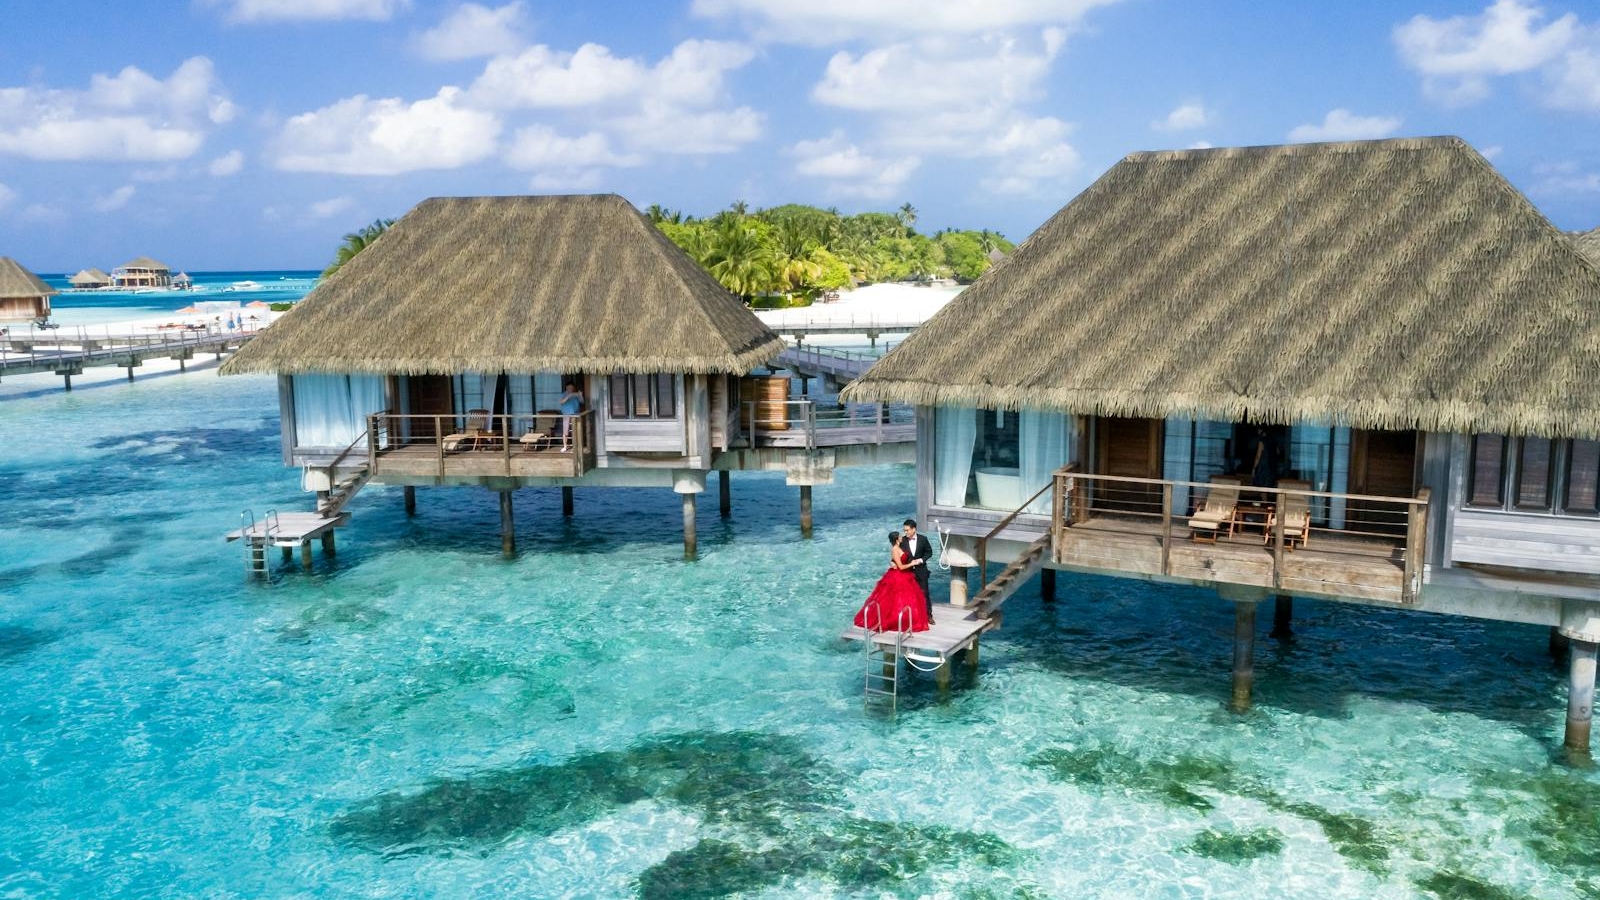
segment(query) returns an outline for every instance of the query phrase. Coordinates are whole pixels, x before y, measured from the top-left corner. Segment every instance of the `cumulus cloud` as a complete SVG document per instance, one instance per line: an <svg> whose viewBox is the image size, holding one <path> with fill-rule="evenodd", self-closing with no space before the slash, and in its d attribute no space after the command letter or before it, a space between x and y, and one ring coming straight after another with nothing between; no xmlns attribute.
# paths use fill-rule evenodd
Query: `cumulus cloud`
<svg viewBox="0 0 1600 900"><path fill-rule="evenodd" d="M92 207L97 211L103 213L116 211L123 208L129 203L136 193L136 188L131 185L124 185L106 195L95 200Z"/></svg>
<svg viewBox="0 0 1600 900"><path fill-rule="evenodd" d="M588 43L569 53L538 44L518 54L493 58L469 90L474 100L483 105L502 108L579 108L633 101L708 106L720 97L726 72L748 64L755 52L747 46L727 42L692 40L677 45L670 55L652 66L639 59L614 56L608 47Z"/></svg>
<svg viewBox="0 0 1600 900"><path fill-rule="evenodd" d="M604 134L592 131L575 137L561 135L555 129L545 125L536 125L519 129L505 155L506 163L516 168L535 170L556 170L569 172L603 166L614 167L628 167L641 165L645 158L636 154L619 154L611 148L609 140Z"/></svg>
<svg viewBox="0 0 1600 900"><path fill-rule="evenodd" d="M1292 129L1288 134L1288 140L1292 142L1346 141L1379 139L1391 136L1400 128L1402 121L1399 117L1369 116L1358 116L1343 107L1329 111L1321 124L1302 124Z"/></svg>
<svg viewBox="0 0 1600 900"><path fill-rule="evenodd" d="M95 74L86 90L26 87L0 88L0 153L44 160L159 162L189 158L200 149L211 127L230 121L238 111L221 89L210 59L195 56L181 64L167 79L159 79L132 65L113 75Z"/></svg>
<svg viewBox="0 0 1600 900"><path fill-rule="evenodd" d="M919 167L921 160L914 156L891 158L878 158L865 153L854 144L847 141L841 132L835 132L826 138L798 142L789 149L789 154L796 158L795 170L799 175L826 180L832 193L874 199L885 199L894 195Z"/></svg>
<svg viewBox="0 0 1600 900"><path fill-rule="evenodd" d="M225 177L238 173L242 169L244 162L244 154L236 149L214 159L208 164L207 171L212 177Z"/></svg>
<svg viewBox="0 0 1600 900"><path fill-rule="evenodd" d="M224 6L226 18L235 23L305 21L355 20L386 21L410 6L410 0L209 0L210 4Z"/></svg>
<svg viewBox="0 0 1600 900"><path fill-rule="evenodd" d="M1090 9L1113 4L1119 0L945 0L936 4L918 0L695 0L691 9L698 16L741 22L763 39L813 44L822 44L851 39L879 39L886 35L975 35L1033 27L1077 24Z"/></svg>
<svg viewBox="0 0 1600 900"><path fill-rule="evenodd" d="M421 170L453 169L486 159L497 151L502 122L496 114L464 105L458 88L445 87L433 98L407 103L399 98L373 99L361 94L289 119L276 139L274 165L281 170L359 175L392 175Z"/></svg>
<svg viewBox="0 0 1600 900"><path fill-rule="evenodd" d="M1164 119L1152 123L1152 127L1159 131L1173 132L1198 129L1211 124L1211 113L1197 100L1181 104L1173 109Z"/></svg>
<svg viewBox="0 0 1600 900"><path fill-rule="evenodd" d="M538 173L530 179L530 188L537 191L551 193L591 191L601 187L604 181L604 172L596 167L586 169L564 169Z"/></svg>
<svg viewBox="0 0 1600 900"><path fill-rule="evenodd" d="M342 214L352 209L355 205L354 199L348 196L337 197L314 202L307 208L307 215L313 219L328 219Z"/></svg>
<svg viewBox="0 0 1600 900"><path fill-rule="evenodd" d="M417 52L426 58L441 61L451 61L514 53L523 43L524 2L518 1L494 9L475 3L463 3L436 26L420 34L415 41Z"/></svg>
<svg viewBox="0 0 1600 900"><path fill-rule="evenodd" d="M1544 8L1522 0L1497 0L1480 14L1437 19L1421 14L1394 28L1393 38L1402 61L1423 75L1424 94L1445 105L1464 105L1480 101L1491 93L1491 78L1537 72L1543 85L1541 98L1547 105L1582 110L1600 111L1600 25L1584 25L1573 12L1548 21Z"/></svg>

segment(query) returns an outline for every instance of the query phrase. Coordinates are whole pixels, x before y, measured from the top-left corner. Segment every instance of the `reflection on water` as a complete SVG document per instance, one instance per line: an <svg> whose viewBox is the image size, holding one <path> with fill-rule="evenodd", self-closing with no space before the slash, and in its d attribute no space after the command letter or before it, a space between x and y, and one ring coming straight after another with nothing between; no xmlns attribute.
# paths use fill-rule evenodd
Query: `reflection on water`
<svg viewBox="0 0 1600 900"><path fill-rule="evenodd" d="M1004 629L986 638L981 672L947 699L917 678L892 719L862 710L863 656L834 638L882 569L881 533L913 511L910 469L840 470L837 484L816 490L816 539L798 539L795 491L778 475L736 474L733 519L701 515L699 563L680 561L678 498L669 491L578 490L576 516L562 518L557 490L517 492L518 560L500 560L496 496L482 489L420 489L418 516L405 517L398 490L371 485L357 498L337 556L308 575L277 561L269 585L246 585L239 549L220 540L244 508L309 509L294 472L279 466L273 380L203 375L136 382L121 389L0 400L0 430L13 435L64 429L93 438L71 443L6 442L0 461L0 896L769 897L1136 898L1600 897L1600 777L1551 765L1565 692L1539 629L1313 602L1296 604L1296 640L1259 646L1256 709L1241 717L1226 713L1232 610L1207 591L1065 575L1053 606L1024 589L1008 605Z"/></svg>

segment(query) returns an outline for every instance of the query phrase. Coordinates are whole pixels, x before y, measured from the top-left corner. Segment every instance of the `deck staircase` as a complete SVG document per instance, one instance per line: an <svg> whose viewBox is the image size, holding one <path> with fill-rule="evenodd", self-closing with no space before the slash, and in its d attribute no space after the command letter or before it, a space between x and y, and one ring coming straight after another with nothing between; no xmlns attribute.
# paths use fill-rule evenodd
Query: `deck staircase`
<svg viewBox="0 0 1600 900"><path fill-rule="evenodd" d="M370 479L371 472L366 462L335 483L330 491L318 500L316 513L325 518L336 518L348 503Z"/></svg>
<svg viewBox="0 0 1600 900"><path fill-rule="evenodd" d="M1050 535L1046 534L1029 544L1019 556L1013 560L992 580L986 583L970 603L977 616L987 618L997 614L1001 605L1048 562L1052 543Z"/></svg>

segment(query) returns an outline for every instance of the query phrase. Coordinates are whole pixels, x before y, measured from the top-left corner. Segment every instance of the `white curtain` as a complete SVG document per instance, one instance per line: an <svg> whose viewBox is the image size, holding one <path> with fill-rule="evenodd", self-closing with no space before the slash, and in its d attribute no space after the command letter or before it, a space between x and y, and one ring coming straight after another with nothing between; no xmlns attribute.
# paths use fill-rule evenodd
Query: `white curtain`
<svg viewBox="0 0 1600 900"><path fill-rule="evenodd" d="M1196 424L1194 420L1186 418L1169 418L1165 421L1163 457L1163 478L1170 481L1181 482L1197 481L1194 456ZM1175 516L1187 515L1189 507L1190 488L1183 484L1175 484L1172 489L1172 509Z"/></svg>
<svg viewBox="0 0 1600 900"><path fill-rule="evenodd" d="M1060 414L1029 411L1020 412L1019 446L1019 464L1022 496L1026 498L1050 482L1054 472L1069 462L1073 444L1073 420ZM1026 507L1028 513L1047 515L1051 512L1052 492L1045 492Z"/></svg>
<svg viewBox="0 0 1600 900"><path fill-rule="evenodd" d="M973 452L977 434L977 411L969 408L941 408L935 411L935 470L934 501L936 505L958 507L965 505Z"/></svg>
<svg viewBox="0 0 1600 900"><path fill-rule="evenodd" d="M366 431L366 416L385 407L384 378L375 375L314 374L293 375L292 389L294 402L296 445L303 448L322 448L342 450Z"/></svg>
<svg viewBox="0 0 1600 900"><path fill-rule="evenodd" d="M350 411L350 420L349 437L344 440L344 446L366 431L368 415L386 410L385 377L377 375L349 375ZM367 443L363 440L361 446Z"/></svg>
<svg viewBox="0 0 1600 900"><path fill-rule="evenodd" d="M1331 474L1329 491L1340 494L1349 492L1351 430L1347 427L1335 427L1333 431L1333 447L1331 455ZM1330 502L1329 517L1329 527L1335 529L1345 528L1346 501L1341 498L1335 498Z"/></svg>

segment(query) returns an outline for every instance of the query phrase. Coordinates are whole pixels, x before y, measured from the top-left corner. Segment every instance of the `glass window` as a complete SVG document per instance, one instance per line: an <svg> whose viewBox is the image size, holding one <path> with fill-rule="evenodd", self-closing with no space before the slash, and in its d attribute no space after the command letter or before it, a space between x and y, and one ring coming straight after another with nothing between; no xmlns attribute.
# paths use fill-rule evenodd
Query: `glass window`
<svg viewBox="0 0 1600 900"><path fill-rule="evenodd" d="M630 379L631 402L632 416L636 418L646 418L651 417L651 388L653 377L645 374L634 374Z"/></svg>
<svg viewBox="0 0 1600 900"><path fill-rule="evenodd" d="M1516 507L1524 509L1550 509L1552 504L1550 494L1553 442L1546 438L1524 437L1519 442L1518 467L1516 486Z"/></svg>
<svg viewBox="0 0 1600 900"><path fill-rule="evenodd" d="M629 397L629 386L630 378L625 375L613 375L608 378L609 396L609 415L613 418L628 418L630 410Z"/></svg>
<svg viewBox="0 0 1600 900"><path fill-rule="evenodd" d="M1501 435L1479 435L1473 436L1469 466L1468 504L1475 506L1499 507L1503 505L1502 476L1505 460L1506 439Z"/></svg>
<svg viewBox="0 0 1600 900"><path fill-rule="evenodd" d="M667 373L651 376L655 384L655 416L659 418L675 418L675 377Z"/></svg>
<svg viewBox="0 0 1600 900"><path fill-rule="evenodd" d="M614 375L609 378L610 393L609 410L612 418L648 418L671 419L676 417L675 387L675 376L669 373L653 374Z"/></svg>
<svg viewBox="0 0 1600 900"><path fill-rule="evenodd" d="M1572 440L1569 449L1564 508L1567 511L1582 514L1594 514L1600 511L1600 441Z"/></svg>

